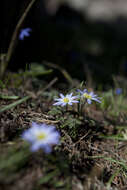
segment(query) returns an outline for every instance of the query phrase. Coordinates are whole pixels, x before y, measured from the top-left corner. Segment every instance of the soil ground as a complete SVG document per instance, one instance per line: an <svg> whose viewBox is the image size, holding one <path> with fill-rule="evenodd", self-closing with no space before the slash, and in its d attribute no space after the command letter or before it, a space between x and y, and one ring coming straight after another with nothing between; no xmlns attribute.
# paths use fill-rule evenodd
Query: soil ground
<svg viewBox="0 0 127 190"><path fill-rule="evenodd" d="M83 116L79 118L78 114L69 110L72 120L76 119L77 125L66 124L65 127L55 114L51 114L54 94L59 91L66 92L70 87L66 84L54 84L51 82L48 83L42 80L30 78L23 80L21 84L17 86L15 79L12 78L9 84L0 90L0 94L10 97L15 96L20 97L16 100L12 98L1 97L0 102L0 108L7 106L27 96L29 97L21 103L12 106L11 108L1 111L0 116L0 189L5 190L22 190L26 188L28 190L70 190L68 189L77 190L127 190L127 141L113 138L107 138L110 136L116 135L120 132L117 126L127 126L126 113L122 113L117 117L111 117L108 113L103 111L94 104L85 108ZM32 121L54 125L60 132L61 136L61 140L59 145L55 147L50 155L47 155L41 150L35 153L30 152L27 144L22 140L21 135L25 129L29 128L32 122ZM69 113L65 113L63 117L68 119Z"/></svg>

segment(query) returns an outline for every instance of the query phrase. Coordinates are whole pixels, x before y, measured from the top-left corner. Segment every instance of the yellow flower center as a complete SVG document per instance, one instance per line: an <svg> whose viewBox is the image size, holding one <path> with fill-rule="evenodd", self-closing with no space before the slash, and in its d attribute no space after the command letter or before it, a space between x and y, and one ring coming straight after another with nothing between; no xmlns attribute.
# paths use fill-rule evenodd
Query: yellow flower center
<svg viewBox="0 0 127 190"><path fill-rule="evenodd" d="M69 101L69 99L65 97L64 100L63 98L64 103L68 103Z"/></svg>
<svg viewBox="0 0 127 190"><path fill-rule="evenodd" d="M83 96L88 99L92 99L92 96L87 93L84 93Z"/></svg>
<svg viewBox="0 0 127 190"><path fill-rule="evenodd" d="M46 135L47 134L41 133L37 135L37 139L40 140L41 140L45 139Z"/></svg>

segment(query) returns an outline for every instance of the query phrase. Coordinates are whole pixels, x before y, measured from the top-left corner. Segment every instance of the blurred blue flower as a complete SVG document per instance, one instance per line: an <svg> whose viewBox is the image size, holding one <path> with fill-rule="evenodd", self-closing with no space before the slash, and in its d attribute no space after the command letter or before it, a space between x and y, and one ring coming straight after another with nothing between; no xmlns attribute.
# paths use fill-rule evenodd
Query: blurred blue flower
<svg viewBox="0 0 127 190"><path fill-rule="evenodd" d="M122 93L122 88L117 88L115 91L116 94L119 95Z"/></svg>
<svg viewBox="0 0 127 190"><path fill-rule="evenodd" d="M50 125L42 124L38 124L34 122L32 123L32 127L23 132L22 137L25 140L31 143L31 151L34 152L40 149L41 148L43 149L45 153L50 153L52 149L51 150L52 145L55 145L59 143L60 135L58 131L56 131L55 127Z"/></svg>
<svg viewBox="0 0 127 190"><path fill-rule="evenodd" d="M24 28L26 29L22 29L20 32L19 37L20 40L24 40L25 37L29 37L30 36L30 32L33 30L30 28Z"/></svg>

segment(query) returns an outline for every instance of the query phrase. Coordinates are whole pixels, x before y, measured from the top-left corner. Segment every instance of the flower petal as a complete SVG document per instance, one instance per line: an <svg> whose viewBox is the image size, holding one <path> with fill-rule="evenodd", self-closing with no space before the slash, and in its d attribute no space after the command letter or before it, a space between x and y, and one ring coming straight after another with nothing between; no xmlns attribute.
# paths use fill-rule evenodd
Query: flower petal
<svg viewBox="0 0 127 190"><path fill-rule="evenodd" d="M88 104L91 104L92 103L91 99L87 99Z"/></svg>

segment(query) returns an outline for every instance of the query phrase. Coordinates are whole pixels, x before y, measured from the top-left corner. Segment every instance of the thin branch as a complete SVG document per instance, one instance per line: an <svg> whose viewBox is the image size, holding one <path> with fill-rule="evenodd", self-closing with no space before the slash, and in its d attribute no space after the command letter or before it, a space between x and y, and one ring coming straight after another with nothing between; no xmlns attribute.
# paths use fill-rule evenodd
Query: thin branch
<svg viewBox="0 0 127 190"><path fill-rule="evenodd" d="M73 85L73 79L72 78L67 71L63 68L53 63L52 63L45 61L42 63L47 66L51 67L60 71L68 82L69 84Z"/></svg>

